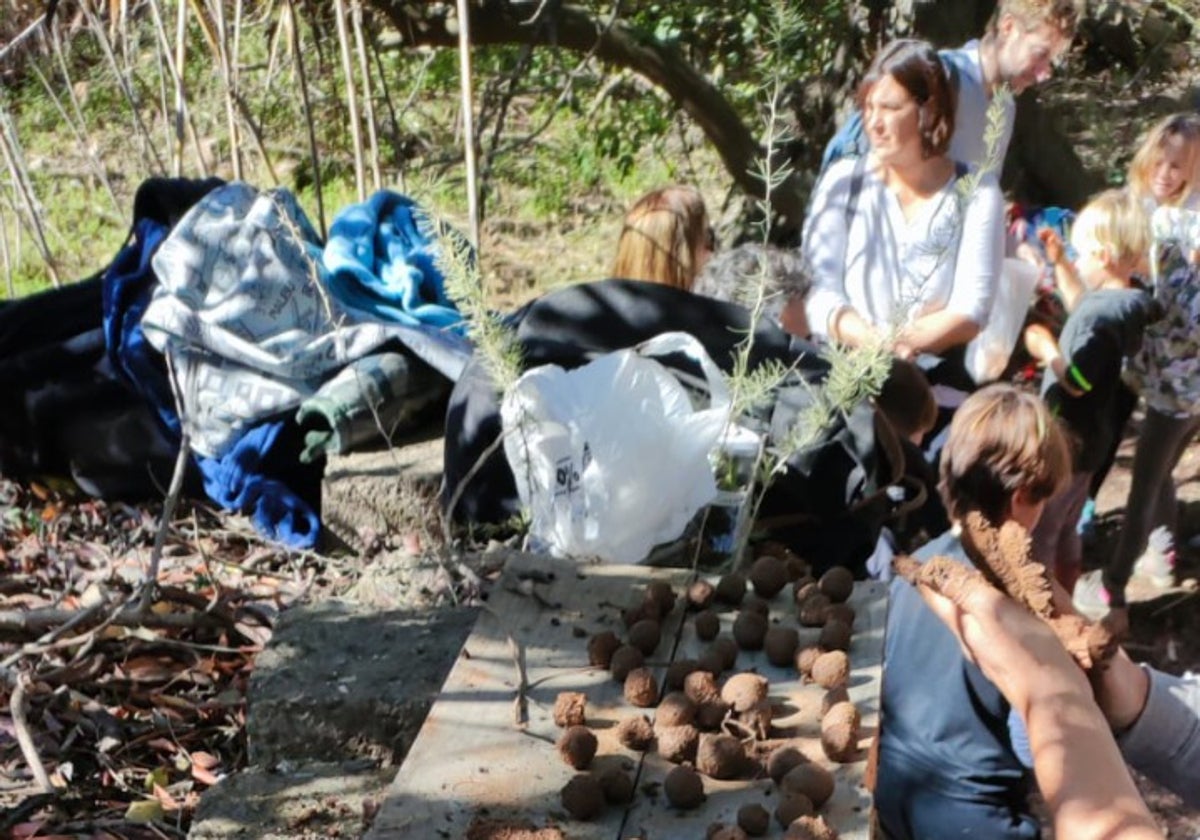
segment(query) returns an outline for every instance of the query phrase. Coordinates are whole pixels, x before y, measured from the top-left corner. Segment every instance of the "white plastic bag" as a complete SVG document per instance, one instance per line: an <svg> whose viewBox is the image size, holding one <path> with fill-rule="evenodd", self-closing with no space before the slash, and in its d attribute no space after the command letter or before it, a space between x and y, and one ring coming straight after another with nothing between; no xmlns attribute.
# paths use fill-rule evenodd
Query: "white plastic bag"
<svg viewBox="0 0 1200 840"><path fill-rule="evenodd" d="M1022 329L1038 278L1038 269L1030 263L1019 259L1005 258L988 320L979 333L966 347L965 364L967 371L978 385L995 380L1004 370L1021 334Z"/></svg>
<svg viewBox="0 0 1200 840"><path fill-rule="evenodd" d="M717 490L709 457L729 419L730 399L726 383L700 343L689 334L676 332L659 335L634 350L616 350L570 372L551 364L526 372L503 397L501 412L505 452L515 478L520 499L531 514L530 534L560 556L594 557L613 563L640 563L654 545L677 538L697 511L714 499ZM709 407L695 410L686 390L672 373L648 355L685 353L703 368L709 395Z"/></svg>

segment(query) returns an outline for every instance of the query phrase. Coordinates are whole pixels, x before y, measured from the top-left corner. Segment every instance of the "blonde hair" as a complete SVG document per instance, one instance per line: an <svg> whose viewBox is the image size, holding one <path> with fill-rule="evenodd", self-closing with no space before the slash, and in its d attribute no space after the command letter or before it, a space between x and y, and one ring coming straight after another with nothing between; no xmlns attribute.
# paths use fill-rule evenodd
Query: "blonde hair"
<svg viewBox="0 0 1200 840"><path fill-rule="evenodd" d="M1171 197L1164 203L1173 206L1181 205L1193 190L1200 186L1200 116L1190 113L1177 113L1169 116L1156 123L1148 132L1136 152L1130 165L1127 180L1129 187L1138 197L1152 195L1151 184L1153 171L1163 147L1170 138L1179 137L1184 141L1187 154L1186 173L1184 184L1176 195Z"/></svg>
<svg viewBox="0 0 1200 840"><path fill-rule="evenodd" d="M626 214L618 245L612 276L619 278L657 282L690 291L699 269L698 256L709 234L708 219L703 197L693 187L674 185L655 190L640 198Z"/></svg>
<svg viewBox="0 0 1200 840"><path fill-rule="evenodd" d="M979 511L996 526L1008 518L1012 496L1023 489L1032 504L1051 498L1071 472L1070 450L1064 433L1044 402L1037 395L1006 384L995 384L979 390L966 399L955 413L941 457L939 489L948 512L953 519L963 519L970 511Z"/></svg>
<svg viewBox="0 0 1200 840"><path fill-rule="evenodd" d="M1148 256L1152 241L1149 218L1144 205L1127 189L1115 188L1106 190L1094 196L1080 212L1073 223L1070 236L1072 245L1081 257L1106 258L1113 263L1125 263Z"/></svg>
<svg viewBox="0 0 1200 840"><path fill-rule="evenodd" d="M1077 25L1084 12L1084 0L1000 0L988 24L987 30L990 34L995 32L1002 17L1006 15L1013 17L1027 30L1036 28L1044 24L1052 26L1067 39L1073 38Z"/></svg>

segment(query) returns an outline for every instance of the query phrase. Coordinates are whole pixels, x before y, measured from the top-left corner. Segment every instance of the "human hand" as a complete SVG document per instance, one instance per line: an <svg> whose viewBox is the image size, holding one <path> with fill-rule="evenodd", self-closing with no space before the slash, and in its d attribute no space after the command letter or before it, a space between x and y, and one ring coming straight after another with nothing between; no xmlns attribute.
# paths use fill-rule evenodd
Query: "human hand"
<svg viewBox="0 0 1200 840"><path fill-rule="evenodd" d="M1061 238L1053 228L1045 227L1038 230L1038 237L1042 244L1048 260L1053 264L1057 264L1065 259L1065 249Z"/></svg>

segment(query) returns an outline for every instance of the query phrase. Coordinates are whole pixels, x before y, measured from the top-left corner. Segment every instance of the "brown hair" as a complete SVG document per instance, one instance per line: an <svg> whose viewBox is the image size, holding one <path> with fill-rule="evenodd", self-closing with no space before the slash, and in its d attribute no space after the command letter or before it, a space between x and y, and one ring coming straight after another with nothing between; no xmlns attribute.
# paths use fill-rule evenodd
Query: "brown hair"
<svg viewBox="0 0 1200 840"><path fill-rule="evenodd" d="M690 291L698 271L697 256L709 233L708 218L703 198L697 190L688 186L674 185L655 190L641 197L626 214L617 247L617 254L612 272L613 277L657 282Z"/></svg>
<svg viewBox="0 0 1200 840"><path fill-rule="evenodd" d="M1070 474L1070 451L1067 440L1057 421L1039 397L1006 384L995 384L979 390L966 399L957 411L950 426L948 439L942 451L939 490L951 519L962 519L969 512L977 510L997 526L1007 518L1012 497L1017 490L1024 489L1033 503L1049 499Z"/></svg>
<svg viewBox="0 0 1200 840"><path fill-rule="evenodd" d="M875 400L878 410L885 416L897 433L906 438L929 431L937 421L937 404L932 390L923 372L915 363L895 357L888 376Z"/></svg>
<svg viewBox="0 0 1200 840"><path fill-rule="evenodd" d="M1084 12L1084 0L1000 0L987 26L987 33L995 33L1002 17L1006 15L1014 17L1026 31L1044 24L1052 26L1067 39L1073 38L1077 25Z"/></svg>
<svg viewBox="0 0 1200 840"><path fill-rule="evenodd" d="M1200 145L1200 115L1185 112L1171 115L1159 121L1147 133L1134 156L1129 168L1128 185L1135 195L1142 196L1151 194L1150 184L1161 148L1172 137L1180 137L1185 141L1187 152L1187 167L1189 171L1178 195L1172 197L1168 203L1174 205L1181 203L1193 189L1200 187Z"/></svg>
<svg viewBox="0 0 1200 840"><path fill-rule="evenodd" d="M891 76L911 95L918 105L918 122L924 158L945 155L954 132L956 99L944 66L933 47L927 42L913 39L897 39L884 46L876 55L858 90L858 107L865 112L865 103L870 92L876 83L886 76Z"/></svg>

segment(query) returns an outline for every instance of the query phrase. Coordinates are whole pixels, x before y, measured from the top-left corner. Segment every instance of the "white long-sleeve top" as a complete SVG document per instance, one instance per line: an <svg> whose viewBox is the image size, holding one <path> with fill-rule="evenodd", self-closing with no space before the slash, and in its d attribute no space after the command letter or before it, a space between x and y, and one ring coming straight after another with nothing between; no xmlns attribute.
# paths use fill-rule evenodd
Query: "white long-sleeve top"
<svg viewBox="0 0 1200 840"><path fill-rule="evenodd" d="M830 166L816 188L804 230L802 252L814 281L806 302L806 314L814 334L827 338L831 317L847 305L873 325L882 328L909 323L927 313L945 309L962 315L982 326L986 324L1000 273L1004 251L1003 199L995 176L984 175L969 201L960 201L957 178L952 176L938 194L922 204L912 218L907 220L896 196L885 185L872 158L845 158ZM856 166L862 166L862 185L852 217L847 225L847 208Z"/></svg>

